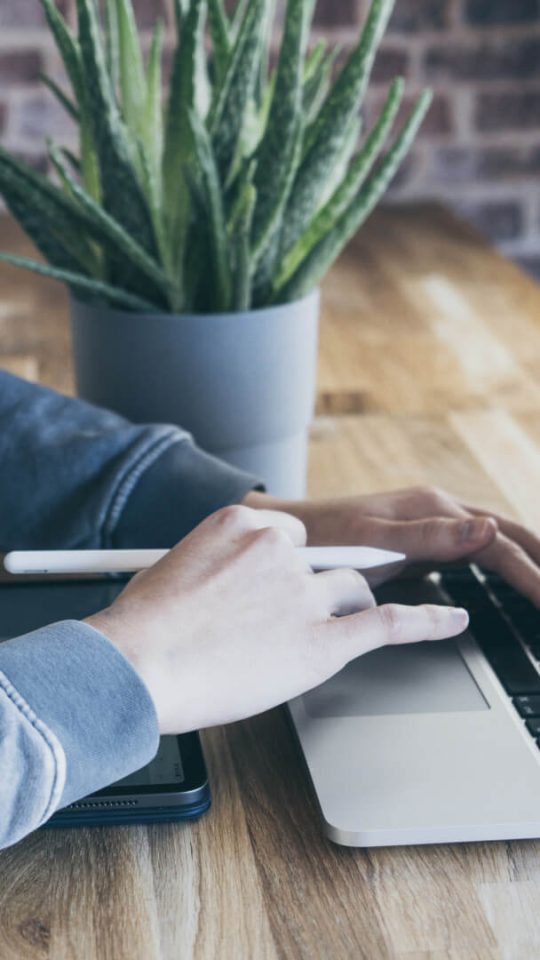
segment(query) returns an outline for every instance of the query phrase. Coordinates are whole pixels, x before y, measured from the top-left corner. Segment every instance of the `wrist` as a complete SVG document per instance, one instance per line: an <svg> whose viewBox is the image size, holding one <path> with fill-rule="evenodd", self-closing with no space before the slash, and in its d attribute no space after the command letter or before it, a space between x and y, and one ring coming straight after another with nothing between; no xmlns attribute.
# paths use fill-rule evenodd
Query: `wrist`
<svg viewBox="0 0 540 960"><path fill-rule="evenodd" d="M83 621L98 631L124 656L146 684L144 664L137 650L138 645L134 640L138 635L127 621L125 616L118 616L112 605L88 617Z"/></svg>

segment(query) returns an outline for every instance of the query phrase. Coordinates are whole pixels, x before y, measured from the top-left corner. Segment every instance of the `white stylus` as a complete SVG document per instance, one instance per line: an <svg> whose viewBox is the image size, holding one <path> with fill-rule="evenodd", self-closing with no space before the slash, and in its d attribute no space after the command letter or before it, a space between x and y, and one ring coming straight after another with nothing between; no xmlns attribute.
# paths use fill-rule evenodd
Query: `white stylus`
<svg viewBox="0 0 540 960"><path fill-rule="evenodd" d="M91 574L123 572L127 573L136 572L148 568L164 557L168 551L163 549L129 550L13 551L4 556L4 566L6 571L12 574ZM377 567L399 562L405 559L404 554L363 546L332 546L328 547L301 547L297 548L313 570L323 570L347 567L362 571Z"/></svg>

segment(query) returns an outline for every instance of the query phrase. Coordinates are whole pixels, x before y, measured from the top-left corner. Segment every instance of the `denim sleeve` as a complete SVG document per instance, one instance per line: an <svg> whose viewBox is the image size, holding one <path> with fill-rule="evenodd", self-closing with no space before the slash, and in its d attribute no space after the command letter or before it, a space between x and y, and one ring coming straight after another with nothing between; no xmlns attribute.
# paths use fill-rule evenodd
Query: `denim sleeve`
<svg viewBox="0 0 540 960"><path fill-rule="evenodd" d="M0 848L14 843L46 821L56 810L141 768L154 757L159 743L157 720L151 697L135 670L104 636L89 625L75 621L64 621L0 644Z"/></svg>
<svg viewBox="0 0 540 960"><path fill-rule="evenodd" d="M0 370L0 552L13 549L84 548L171 546L213 510L239 500L258 483L256 478L240 472L198 449L188 433L172 425L134 425L110 412L31 384ZM14 842L47 819L58 806L67 804L143 766L156 752L158 735L153 707L146 689L128 663L102 635L83 623L64 622L0 644L0 847Z"/></svg>
<svg viewBox="0 0 540 960"><path fill-rule="evenodd" d="M187 432L172 425L134 425L114 413L24 381L0 370L0 550L49 548L80 549L118 547L169 547L180 539L206 516L222 506L241 500L260 481L201 451Z"/></svg>

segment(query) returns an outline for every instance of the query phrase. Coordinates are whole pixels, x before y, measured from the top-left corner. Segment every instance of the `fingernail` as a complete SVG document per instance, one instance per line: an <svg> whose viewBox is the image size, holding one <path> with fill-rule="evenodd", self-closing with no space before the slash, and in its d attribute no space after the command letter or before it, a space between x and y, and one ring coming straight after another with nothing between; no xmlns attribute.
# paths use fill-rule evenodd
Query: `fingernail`
<svg viewBox="0 0 540 960"><path fill-rule="evenodd" d="M463 542L471 542L483 538L486 534L490 526L490 522L489 518L471 518L461 524L460 529L460 540Z"/></svg>
<svg viewBox="0 0 540 960"><path fill-rule="evenodd" d="M461 631L464 631L468 627L469 621L469 615L467 610L463 608L450 608L452 618L455 622L457 626L461 627Z"/></svg>

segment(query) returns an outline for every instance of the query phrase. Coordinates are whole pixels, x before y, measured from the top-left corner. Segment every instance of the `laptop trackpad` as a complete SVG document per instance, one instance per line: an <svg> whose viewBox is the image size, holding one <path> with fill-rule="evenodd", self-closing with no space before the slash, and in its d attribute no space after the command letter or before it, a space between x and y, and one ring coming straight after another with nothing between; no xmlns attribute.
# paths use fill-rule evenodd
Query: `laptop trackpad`
<svg viewBox="0 0 540 960"><path fill-rule="evenodd" d="M308 715L315 718L377 715L464 712L490 709L488 704L468 669L454 640L381 648L355 660L329 681L304 695L303 700Z"/></svg>

